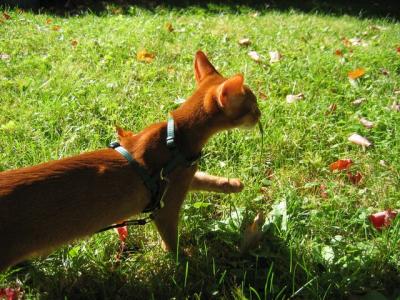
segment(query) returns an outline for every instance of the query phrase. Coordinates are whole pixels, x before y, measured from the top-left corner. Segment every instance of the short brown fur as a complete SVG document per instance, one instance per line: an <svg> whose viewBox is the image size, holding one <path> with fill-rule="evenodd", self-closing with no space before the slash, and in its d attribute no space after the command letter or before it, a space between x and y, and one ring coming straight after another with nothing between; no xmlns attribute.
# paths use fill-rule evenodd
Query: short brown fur
<svg viewBox="0 0 400 300"><path fill-rule="evenodd" d="M0 271L31 256L47 252L52 249L75 239L90 235L102 228L140 213L150 203L150 194L139 177L128 164L127 160L113 149L103 149L60 160L48 162L38 165L0 173ZM260 114L255 97L248 87L243 85L243 76L237 75L228 79L221 76L210 63L202 51L197 51L195 59L195 74L197 88L192 96L187 99L185 103L171 113L175 122L177 147L188 158L198 154L211 136L219 131L240 126L251 127L258 122ZM179 211L188 189L229 193L242 191L243 185L239 180L213 176L197 171L197 165L189 168L178 167L170 175L171 183L165 198L165 207L156 213L155 223L163 241L164 250L176 251ZM120 142L150 173L157 172L171 157L171 152L165 145L166 129L166 121L149 126L137 135L117 127Z"/></svg>

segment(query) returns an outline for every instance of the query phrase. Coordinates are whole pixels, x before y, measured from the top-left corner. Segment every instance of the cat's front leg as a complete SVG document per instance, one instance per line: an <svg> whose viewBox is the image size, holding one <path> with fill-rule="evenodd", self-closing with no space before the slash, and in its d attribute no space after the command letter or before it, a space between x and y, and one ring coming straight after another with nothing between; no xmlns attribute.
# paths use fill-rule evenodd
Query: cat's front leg
<svg viewBox="0 0 400 300"><path fill-rule="evenodd" d="M189 190L199 190L216 192L223 193L237 193L243 190L244 185L239 179L235 178L231 179L231 178L222 177L211 175L203 172L197 171L194 176Z"/></svg>

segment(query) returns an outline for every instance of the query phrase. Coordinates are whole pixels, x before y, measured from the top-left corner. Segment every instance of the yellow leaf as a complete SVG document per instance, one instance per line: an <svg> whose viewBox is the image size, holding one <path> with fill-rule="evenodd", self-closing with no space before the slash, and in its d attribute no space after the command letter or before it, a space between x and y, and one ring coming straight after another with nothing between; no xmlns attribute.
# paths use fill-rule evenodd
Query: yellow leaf
<svg viewBox="0 0 400 300"><path fill-rule="evenodd" d="M151 53L146 51L147 50L142 50L137 53L137 60L142 61L149 63L150 63L154 60L155 56L155 55Z"/></svg>
<svg viewBox="0 0 400 300"><path fill-rule="evenodd" d="M359 68L349 72L348 75L349 79L355 80L356 79L362 77L365 73L365 69L363 68Z"/></svg>

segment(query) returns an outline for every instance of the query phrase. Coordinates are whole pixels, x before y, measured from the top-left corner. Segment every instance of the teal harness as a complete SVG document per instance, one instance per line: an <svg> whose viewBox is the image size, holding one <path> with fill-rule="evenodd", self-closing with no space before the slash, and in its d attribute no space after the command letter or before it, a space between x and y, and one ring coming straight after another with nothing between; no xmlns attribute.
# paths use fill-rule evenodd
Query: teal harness
<svg viewBox="0 0 400 300"><path fill-rule="evenodd" d="M143 166L136 161L128 151L117 142L110 143L109 148L113 149L121 154L129 163L134 170L141 178L144 184L150 192L151 196L150 204L143 210L143 213L150 213L149 217L142 219L125 221L119 224L112 225L100 230L99 232L114 228L130 225L143 225L153 220L155 212L162 208L164 205L164 198L168 189L169 180L168 177L177 166L190 167L196 165L201 156L201 153L193 158L187 159L178 148L175 141L175 126L173 118L169 116L167 124L167 131L166 144L172 155L172 158L162 167L160 171L153 175Z"/></svg>

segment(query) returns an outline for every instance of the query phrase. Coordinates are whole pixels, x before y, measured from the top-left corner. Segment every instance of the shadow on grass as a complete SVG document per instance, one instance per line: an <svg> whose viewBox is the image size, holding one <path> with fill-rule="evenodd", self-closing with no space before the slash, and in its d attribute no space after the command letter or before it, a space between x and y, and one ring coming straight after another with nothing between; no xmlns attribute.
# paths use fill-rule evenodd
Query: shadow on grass
<svg viewBox="0 0 400 300"><path fill-rule="evenodd" d="M273 235L266 236L261 246L255 253L244 256L239 255L235 242L240 238L239 234L220 232L211 232L195 238L192 232L182 236L182 243L189 246L186 250L187 255L179 259L177 264L174 255L167 255L158 250L147 253L143 249L128 255L119 263L103 262L96 264L85 259L66 264L61 255L54 255L55 262L51 257L42 262L27 265L12 277L24 278L23 289L37 295L42 299L167 299L174 298L179 299L201 297L201 299L230 299L236 296L243 296L250 298L286 299L293 294L293 288L299 290L298 282L307 283L313 277L302 268L295 254L290 252L284 241ZM115 249L111 247L104 252L114 253ZM195 244L203 246L190 246Z"/></svg>
<svg viewBox="0 0 400 300"><path fill-rule="evenodd" d="M197 0L192 1L186 0L170 0L166 1L156 0L147 1L143 0L106 0L102 1L92 0L10 0L1 0L0 4L5 4L11 6L19 6L23 8L29 8L39 11L44 11L66 16L82 12L89 11L99 14L106 12L128 13L131 5L139 6L150 10L154 10L160 7L179 9L184 9L193 6L198 6L203 8L209 13L220 13L221 11L237 13L247 8L263 11L275 10L278 11L286 11L295 10L307 13L312 13L319 12L334 15L341 15L346 14L364 18L380 17L378 18L387 17L396 20L400 20L400 2L396 0L339 0L335 1L325 0L271 0L267 1L245 0L234 1L232 0L223 1L207 0L209 1Z"/></svg>
<svg viewBox="0 0 400 300"><path fill-rule="evenodd" d="M298 254L271 229L265 234L260 247L250 254L242 256L238 253L237 245L240 239L240 234L231 232L211 232L198 236L194 231L185 233L181 238L187 255L177 260L174 256L165 254L160 250L147 251L142 248L135 252L128 254L120 261L100 259L96 261L83 257L68 262L62 254L54 255L41 262L26 265L18 272L10 276L9 280L20 279L23 283L22 289L41 299L182 299L186 298L217 299L245 298L250 299L338 299L347 298L356 299L376 291L389 297L397 294L400 281L395 267L373 260L367 260L362 264L356 264L347 271L342 271L339 266L329 266L315 261L311 262L307 259L311 254ZM105 257L114 257L116 249L113 243L105 246Z"/></svg>

